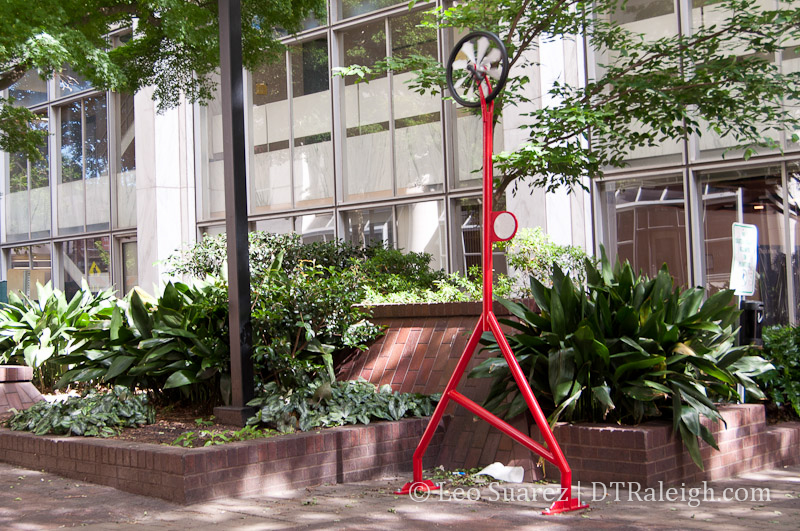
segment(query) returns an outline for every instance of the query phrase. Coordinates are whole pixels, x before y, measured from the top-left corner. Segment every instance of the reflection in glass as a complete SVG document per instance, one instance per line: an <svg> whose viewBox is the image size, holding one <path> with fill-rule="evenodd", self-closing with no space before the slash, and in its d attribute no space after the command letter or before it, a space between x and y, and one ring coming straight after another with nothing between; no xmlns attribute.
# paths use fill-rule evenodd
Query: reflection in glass
<svg viewBox="0 0 800 531"><path fill-rule="evenodd" d="M34 299L37 298L36 283L44 285L51 280L51 267L50 244L41 244L30 247L26 246L13 248L9 251L9 267L7 271L7 286L8 292L20 292Z"/></svg>
<svg viewBox="0 0 800 531"><path fill-rule="evenodd" d="M84 99L85 117L85 154L86 164L85 179L97 178L103 175L107 175L108 169L108 137L107 120L106 97L103 95Z"/></svg>
<svg viewBox="0 0 800 531"><path fill-rule="evenodd" d="M14 106L32 106L47 101L47 82L41 78L36 70L29 70L21 79L9 87L8 92L9 97L15 99Z"/></svg>
<svg viewBox="0 0 800 531"><path fill-rule="evenodd" d="M30 190L29 194L30 212L30 229L32 238L49 237L51 230L51 205L49 171L49 153L48 148L49 136L37 147L43 158L29 162L30 170ZM46 115L40 115L35 127L48 132L49 124Z"/></svg>
<svg viewBox="0 0 800 531"><path fill-rule="evenodd" d="M48 143L49 137L45 137L44 142L37 147L42 158L32 162L22 153L9 153L9 169L8 192L6 199L6 241L17 241L34 237L45 237L49 235L50 223L50 205L48 163ZM48 131L48 121L45 115L39 115L34 125L37 129Z"/></svg>
<svg viewBox="0 0 800 531"><path fill-rule="evenodd" d="M334 217L332 213L319 214L300 216L295 219L295 232L300 234L304 244L315 242L326 242L335 240L335 228Z"/></svg>
<svg viewBox="0 0 800 531"><path fill-rule="evenodd" d="M138 243L135 241L127 241L122 243L122 279L123 283L122 295L129 293L131 289L138 285Z"/></svg>
<svg viewBox="0 0 800 531"><path fill-rule="evenodd" d="M430 95L420 95L411 90L408 83L416 77L412 71L394 71L392 81L392 93L394 128L394 139L398 194L409 194L443 190L444 161L442 148L441 99ZM438 53L436 30L429 28L416 27L423 21L421 12L390 19L392 50L392 57L406 58L413 54L436 58Z"/></svg>
<svg viewBox="0 0 800 531"><path fill-rule="evenodd" d="M666 264L677 286L688 287L687 235L685 219L685 201L682 178L675 177L655 180L620 181L606 184L603 196L609 235L607 252L612 259L616 256L621 261L628 260L636 273L642 272L651 278L655 277L662 265Z"/></svg>
<svg viewBox="0 0 800 531"><path fill-rule="evenodd" d="M251 208L253 212L292 208L292 202L289 136L290 138L290 113L287 89L287 79L285 59L282 55L276 62L263 66L252 74L253 90L253 142L254 146L253 171L251 190Z"/></svg>
<svg viewBox="0 0 800 531"><path fill-rule="evenodd" d="M456 268L463 273L467 273L472 267L482 267L482 199L478 197L458 199L454 201L452 219L455 242L453 246L455 252L454 263L451 267ZM494 273L507 273L508 268L504 252L495 249L493 255ZM504 204L494 204L494 211L503 210Z"/></svg>
<svg viewBox="0 0 800 531"><path fill-rule="evenodd" d="M8 195L6 201L6 235L7 241L17 241L29 238L30 222L28 187L28 159L23 153L9 153L9 166Z"/></svg>
<svg viewBox="0 0 800 531"><path fill-rule="evenodd" d="M297 206L311 206L330 205L333 201L333 149L331 133L331 108L328 61L328 49L327 38L321 38L290 47L292 71L292 107L294 144L293 169L295 202Z"/></svg>
<svg viewBox="0 0 800 531"><path fill-rule="evenodd" d="M116 100L117 104L115 108L116 116L116 130L115 134L116 150L116 177L117 227L136 227L136 169L135 146L134 97L130 94L120 94Z"/></svg>
<svg viewBox="0 0 800 531"><path fill-rule="evenodd" d="M341 0L341 18L343 19L378 10L379 9L392 6L400 3L404 0Z"/></svg>
<svg viewBox="0 0 800 531"><path fill-rule="evenodd" d="M202 210L200 214L201 219L205 220L225 217L224 186L223 140L222 123L221 95L218 89L220 80L219 75L214 74L211 79L216 83L217 88L208 104L200 107L201 117L204 117L205 129L202 140L205 151L206 163L202 165L202 172L201 199ZM255 167L251 169L251 174L255 174L259 171ZM258 130L254 130L253 135L258 135Z"/></svg>
<svg viewBox="0 0 800 531"><path fill-rule="evenodd" d="M445 232L444 228L445 222L444 205L443 201L429 201L397 206L398 248L406 252L429 253L432 257L430 267L434 270L446 268L446 257Z"/></svg>
<svg viewBox="0 0 800 531"><path fill-rule="evenodd" d="M788 189L787 195L789 222L789 238L791 249L791 267L793 279L794 298L788 302L795 308L795 319L800 321L800 170L797 165L793 164L789 166L787 180Z"/></svg>
<svg viewBox="0 0 800 531"><path fill-rule="evenodd" d="M347 242L364 247L376 245L381 245L388 248L392 248L395 241L391 207L350 211L343 213L343 218Z"/></svg>
<svg viewBox="0 0 800 531"><path fill-rule="evenodd" d="M348 76L345 80L345 123L346 127L344 188L346 200L378 198L392 195L392 161L389 120L389 81L387 75L365 83L356 83L356 76ZM387 55L384 21L378 21L342 32L344 52L344 66L359 65L369 67Z"/></svg>
<svg viewBox="0 0 800 531"><path fill-rule="evenodd" d="M707 175L702 186L703 216L706 262L706 287L712 292L729 287L733 253L732 224L736 222L756 225L758 229L758 249L756 283L756 291L749 299L763 301L765 306L764 325L788 323L786 268L786 254L783 240L784 234L782 189L780 171L774 168L764 168L759 170L741 171L733 175Z"/></svg>
<svg viewBox="0 0 800 531"><path fill-rule="evenodd" d="M62 71L56 74L56 83L59 94L62 96L90 89L92 87L91 83L79 74L68 65L64 65Z"/></svg>
<svg viewBox="0 0 800 531"><path fill-rule="evenodd" d="M110 238L105 236L86 240L86 276L87 282L92 292L98 292L111 286L110 267Z"/></svg>
<svg viewBox="0 0 800 531"><path fill-rule="evenodd" d="M83 163L83 142L81 112L81 102L78 101L61 108L61 177L60 182L67 183L81 180L83 177L82 171Z"/></svg>
<svg viewBox="0 0 800 531"><path fill-rule="evenodd" d="M61 245L61 265L63 273L64 287L64 291L67 299L69 300L81 289L81 280L85 275L86 264L85 245L85 240L81 239L63 242Z"/></svg>
<svg viewBox="0 0 800 531"><path fill-rule="evenodd" d="M262 231L273 234L287 234L292 232L292 222L291 218L274 218L266 220L258 220L252 225L256 231Z"/></svg>

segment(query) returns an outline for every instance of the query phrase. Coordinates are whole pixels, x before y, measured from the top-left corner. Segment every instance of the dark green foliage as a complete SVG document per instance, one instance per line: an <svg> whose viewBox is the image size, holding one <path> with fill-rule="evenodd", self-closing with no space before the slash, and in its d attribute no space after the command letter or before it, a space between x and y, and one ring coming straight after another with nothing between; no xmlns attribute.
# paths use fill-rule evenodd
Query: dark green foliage
<svg viewBox="0 0 800 531"><path fill-rule="evenodd" d="M23 294L9 293L9 302L0 305L0 363L26 365L34 368L34 380L43 392L53 388L62 371L52 360L79 350L82 346L76 335L77 330L92 326L114 307L114 298L109 289L94 295L84 282L83 288L68 301L62 291L52 288L49 282L44 286L37 284L37 302Z"/></svg>
<svg viewBox="0 0 800 531"><path fill-rule="evenodd" d="M263 382L276 381L282 389L290 389L308 384L312 378L322 375L333 382L333 353L350 348L363 348L364 343L378 336L380 329L368 321L369 313L356 305L363 297L363 291L359 286L355 269L346 269L337 271L332 267L321 266L309 261L299 261L293 270L285 272L279 259L274 262L271 271L252 287L253 358L258 378Z"/></svg>
<svg viewBox="0 0 800 531"><path fill-rule="evenodd" d="M779 406L790 404L798 416L800 416L800 327L796 326L768 327L763 331L764 355L776 368L760 376L758 380L763 384L769 398Z"/></svg>
<svg viewBox="0 0 800 531"><path fill-rule="evenodd" d="M43 78L58 75L67 64L98 89L134 93L145 87L153 87L153 97L161 111L176 106L184 96L193 101L211 101L215 83L212 77L219 67L219 18L218 3L183 0L160 0L156 2L136 0L84 0L77 2L58 0L5 0L0 6L0 92L19 80L29 70L38 71ZM251 72L265 61L281 57L284 47L279 41L283 30L294 32L302 29L304 19L310 15L325 20L325 3L321 0L243 0L241 4L243 63ZM7 98L0 97L0 148L11 151L26 150L31 158L39 156L36 146L43 136L37 132L31 140L25 140L25 124L34 120L19 113L11 114ZM132 26L137 26L131 38L109 45L108 34Z"/></svg>
<svg viewBox="0 0 800 531"><path fill-rule="evenodd" d="M300 388L282 392L275 383L268 383L258 397L248 404L258 408L256 415L247 422L251 424L265 423L275 427L282 432L290 432L296 429L306 431L316 428L360 423L367 424L372 420L398 420L407 416L430 416L441 395L426 396L418 394L392 392L389 385L378 388L365 380L336 382L332 384L322 379L318 379Z"/></svg>
<svg viewBox="0 0 800 531"><path fill-rule="evenodd" d="M27 409L16 413L7 421L7 426L14 430L30 431L37 435L47 434L110 437L118 434L120 429L126 427L135 427L155 423L155 411L148 404L146 395L133 393L125 387L118 386L106 393L99 393L92 390L82 397L71 397L54 402L40 401Z"/></svg>
<svg viewBox="0 0 800 531"><path fill-rule="evenodd" d="M749 347L734 347L738 311L730 305L733 294L730 290L718 292L703 302L704 290L697 288L678 292L665 265L655 278L637 277L627 262L612 268L604 250L598 271L587 259L586 265L587 291L576 285L556 267L549 288L532 277L531 289L542 314L536 314L517 302L501 301L519 321L503 320L515 331L508 335L509 343L539 402L552 424L559 420L634 423L661 416L672 419L675 432L680 434L695 463L702 468L697 437L717 448L709 430L699 422L701 416L714 420L721 420L714 400L737 400L736 384L742 384L753 397L764 397L752 379L772 367L763 358L750 355ZM503 357L493 357L484 361L471 372L470 377L491 377L494 381L486 401L487 408L510 419L528 409ZM490 351L499 351L491 334L485 334L483 342Z"/></svg>
<svg viewBox="0 0 800 531"><path fill-rule="evenodd" d="M146 390L160 401L183 396L213 404L220 401L221 385L227 383L229 368L229 356L227 332L227 288L221 281L211 278L191 285L180 283L168 283L158 301L144 302L138 291L132 291L128 299L106 309L102 315L103 319L76 331L75 336L81 343L81 348L54 361L70 367L58 383L59 387L75 382L91 382L119 385ZM170 389L181 389L177 395Z"/></svg>

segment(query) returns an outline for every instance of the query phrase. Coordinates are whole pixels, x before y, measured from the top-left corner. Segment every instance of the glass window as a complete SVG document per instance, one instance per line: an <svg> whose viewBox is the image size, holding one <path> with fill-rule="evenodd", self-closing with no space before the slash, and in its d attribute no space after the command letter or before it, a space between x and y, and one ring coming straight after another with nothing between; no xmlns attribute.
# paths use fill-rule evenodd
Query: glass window
<svg viewBox="0 0 800 531"><path fill-rule="evenodd" d="M454 200L452 212L452 237L455 263L451 267L464 273L468 272L471 267L482 267L482 199L478 197ZM493 261L495 273L507 273L507 264L503 251L493 250ZM494 205L495 212L503 210L504 205Z"/></svg>
<svg viewBox="0 0 800 531"><path fill-rule="evenodd" d="M331 212L323 214L317 214L300 216L295 219L295 232L300 233L303 243L322 242L335 241L335 225L334 216Z"/></svg>
<svg viewBox="0 0 800 531"><path fill-rule="evenodd" d="M134 98L132 94L120 94L115 98L116 102L115 109L116 116L115 125L116 129L115 133L116 153L115 169L117 218L116 227L136 227L136 166L135 143Z"/></svg>
<svg viewBox="0 0 800 531"><path fill-rule="evenodd" d="M204 125L201 139L204 159L201 165L201 196L199 217L203 220L215 219L225 217L223 143L221 96L219 90L215 90L213 97L206 106L200 106L201 121ZM255 165L250 167L250 173L255 176L258 172L257 159ZM220 81L219 75L213 75L213 79L218 85ZM253 136L258 137L258 131L254 129Z"/></svg>
<svg viewBox="0 0 800 531"><path fill-rule="evenodd" d="M9 254L9 267L7 271L8 292L20 292L34 299L37 297L36 283L44 285L51 280L51 257L49 244L40 244L42 245L17 247L10 249Z"/></svg>
<svg viewBox="0 0 800 531"><path fill-rule="evenodd" d="M445 220L444 205L443 201L430 201L397 206L398 248L406 252L429 253L432 257L430 267L435 270L446 268L446 257L445 232L444 228Z"/></svg>
<svg viewBox="0 0 800 531"><path fill-rule="evenodd" d="M6 203L6 235L7 241L15 241L50 236L50 204L48 143L49 135L39 147L42 158L36 161L29 161L26 156L20 153L13 153L9 155L9 169L8 192ZM48 121L46 115L39 115L34 127L48 131Z"/></svg>
<svg viewBox="0 0 800 531"><path fill-rule="evenodd" d="M273 218L266 220L259 220L250 226L256 231L264 231L273 234L287 234L292 232L292 218Z"/></svg>
<svg viewBox="0 0 800 531"><path fill-rule="evenodd" d="M251 212L257 212L280 209L288 209L292 207L290 134L290 111L287 87L287 77L285 57L281 56L279 60L263 66L252 74L253 91L253 141L254 149L252 169L251 202Z"/></svg>
<svg viewBox="0 0 800 531"><path fill-rule="evenodd" d="M789 223L789 239L791 250L791 269L793 277L793 291L794 289L793 301L790 299L789 303L795 308L795 321L800 323L800 167L795 163L789 165L789 169L787 177L787 195Z"/></svg>
<svg viewBox="0 0 800 531"><path fill-rule="evenodd" d="M294 192L296 205L305 207L312 206L330 205L333 201L333 165L332 122L327 38L320 38L291 47L292 85L293 161Z"/></svg>
<svg viewBox="0 0 800 531"><path fill-rule="evenodd" d="M393 172L389 119L389 76L380 77L367 83L356 83L356 76L348 76L345 80L345 100L344 115L346 127L344 193L346 200L361 200L385 197L393 194L392 176ZM344 66L359 65L369 67L387 55L385 27L384 21L380 20L343 32Z"/></svg>
<svg viewBox="0 0 800 531"><path fill-rule="evenodd" d="M137 241L123 241L121 245L122 251L122 295L129 293L131 289L138 285L138 246Z"/></svg>
<svg viewBox="0 0 800 531"><path fill-rule="evenodd" d="M61 244L61 262L64 281L64 291L68 300L81 289L82 280L86 280L91 291L95 293L111 286L110 269L110 240L108 236L67 241Z"/></svg>
<svg viewBox="0 0 800 531"><path fill-rule="evenodd" d="M442 144L441 97L418 94L410 89L409 84L416 76L412 71L394 71L392 79L392 97L394 128L394 145L397 179L397 195L439 191L443 190L444 174L444 161ZM426 56L438 58L437 36L435 29L418 27L422 20L422 14L417 12L390 20L392 51L392 57L406 58L413 54Z"/></svg>
<svg viewBox="0 0 800 531"><path fill-rule="evenodd" d="M382 208L358 210L343 212L343 218L347 242L364 247L376 245L382 245L389 248L394 247L394 226L391 206Z"/></svg>
<svg viewBox="0 0 800 531"><path fill-rule="evenodd" d="M84 77L73 70L71 66L65 65L62 70L62 71L56 74L56 84L58 92L58 95L63 96L90 89L93 86Z"/></svg>
<svg viewBox="0 0 800 531"><path fill-rule="evenodd" d="M610 22L636 34L642 35L646 41L654 41L661 38L674 36L679 33L678 17L673 0L630 0L620 4L619 8L609 16ZM666 140L655 146L638 146L630 153L629 158L635 164L641 165L656 163L680 163L683 150L683 141ZM605 73L604 65L616 63L617 57L613 52L601 51L596 54L596 68L598 78ZM634 132L643 130L643 126L635 120L631 126Z"/></svg>
<svg viewBox="0 0 800 531"><path fill-rule="evenodd" d="M47 86L47 82L41 78L36 70L29 70L21 79L9 87L8 92L9 97L14 98L14 106L31 106L46 102L48 95Z"/></svg>
<svg viewBox="0 0 800 531"><path fill-rule="evenodd" d="M58 218L59 234L69 234L91 230L109 229L110 207L110 187L108 165L108 127L106 95L89 97L60 108L61 116L60 152L61 156L60 173L60 183L58 187Z"/></svg>
<svg viewBox="0 0 800 531"><path fill-rule="evenodd" d="M783 194L780 170L775 168L760 169L702 176L703 222L705 248L706 286L711 292L729 287L733 251L732 224L736 222L756 225L758 229L758 250L756 280L756 291L750 299L763 301L765 306L765 325L788 322L786 265L787 256L784 246Z"/></svg>
<svg viewBox="0 0 800 531"><path fill-rule="evenodd" d="M402 3L404 0L341 0L341 18L348 18L367 13Z"/></svg>
<svg viewBox="0 0 800 531"><path fill-rule="evenodd" d="M677 285L688 287L687 236L683 182L679 175L671 178L640 180L629 180L605 183L602 194L604 221L608 229L608 235L605 243L610 257L629 261L635 272L642 272L653 278L662 265L666 264Z"/></svg>

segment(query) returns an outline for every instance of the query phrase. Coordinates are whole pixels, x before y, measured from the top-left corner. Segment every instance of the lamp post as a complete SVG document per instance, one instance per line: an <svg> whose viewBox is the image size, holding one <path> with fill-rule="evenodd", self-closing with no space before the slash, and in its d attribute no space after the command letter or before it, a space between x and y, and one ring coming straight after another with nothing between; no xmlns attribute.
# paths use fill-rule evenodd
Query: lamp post
<svg viewBox="0 0 800 531"><path fill-rule="evenodd" d="M242 57L241 6L239 0L219 0L219 21L224 174L228 274L230 355L231 359L231 405L214 408L214 414L220 422L242 426L255 411L245 404L253 398L254 388L252 354L252 332L250 302L250 284L246 181Z"/></svg>

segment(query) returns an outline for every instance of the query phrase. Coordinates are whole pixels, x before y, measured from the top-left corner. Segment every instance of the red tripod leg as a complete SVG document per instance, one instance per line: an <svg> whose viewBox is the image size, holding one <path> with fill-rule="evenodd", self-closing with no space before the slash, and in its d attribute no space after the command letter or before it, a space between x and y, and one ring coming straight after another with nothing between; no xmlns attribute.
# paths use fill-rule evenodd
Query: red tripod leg
<svg viewBox="0 0 800 531"><path fill-rule="evenodd" d="M551 514L587 508L587 504L581 504L578 499L572 498L571 481L572 476L571 470L533 393L527 380L507 341L494 313L489 313L486 320L489 328L495 337L502 353L508 364L510 370L541 433L552 456L551 462L559 468L561 477L561 495L544 514Z"/></svg>
<svg viewBox="0 0 800 531"><path fill-rule="evenodd" d="M482 315L468 342L433 414L413 455L413 481L407 483L399 490L393 494L403 495L407 494L412 490L436 490L440 488L431 481L422 479L423 471L422 459L444 414L445 410L451 399L451 392L455 390L463 375L485 328L485 321Z"/></svg>

